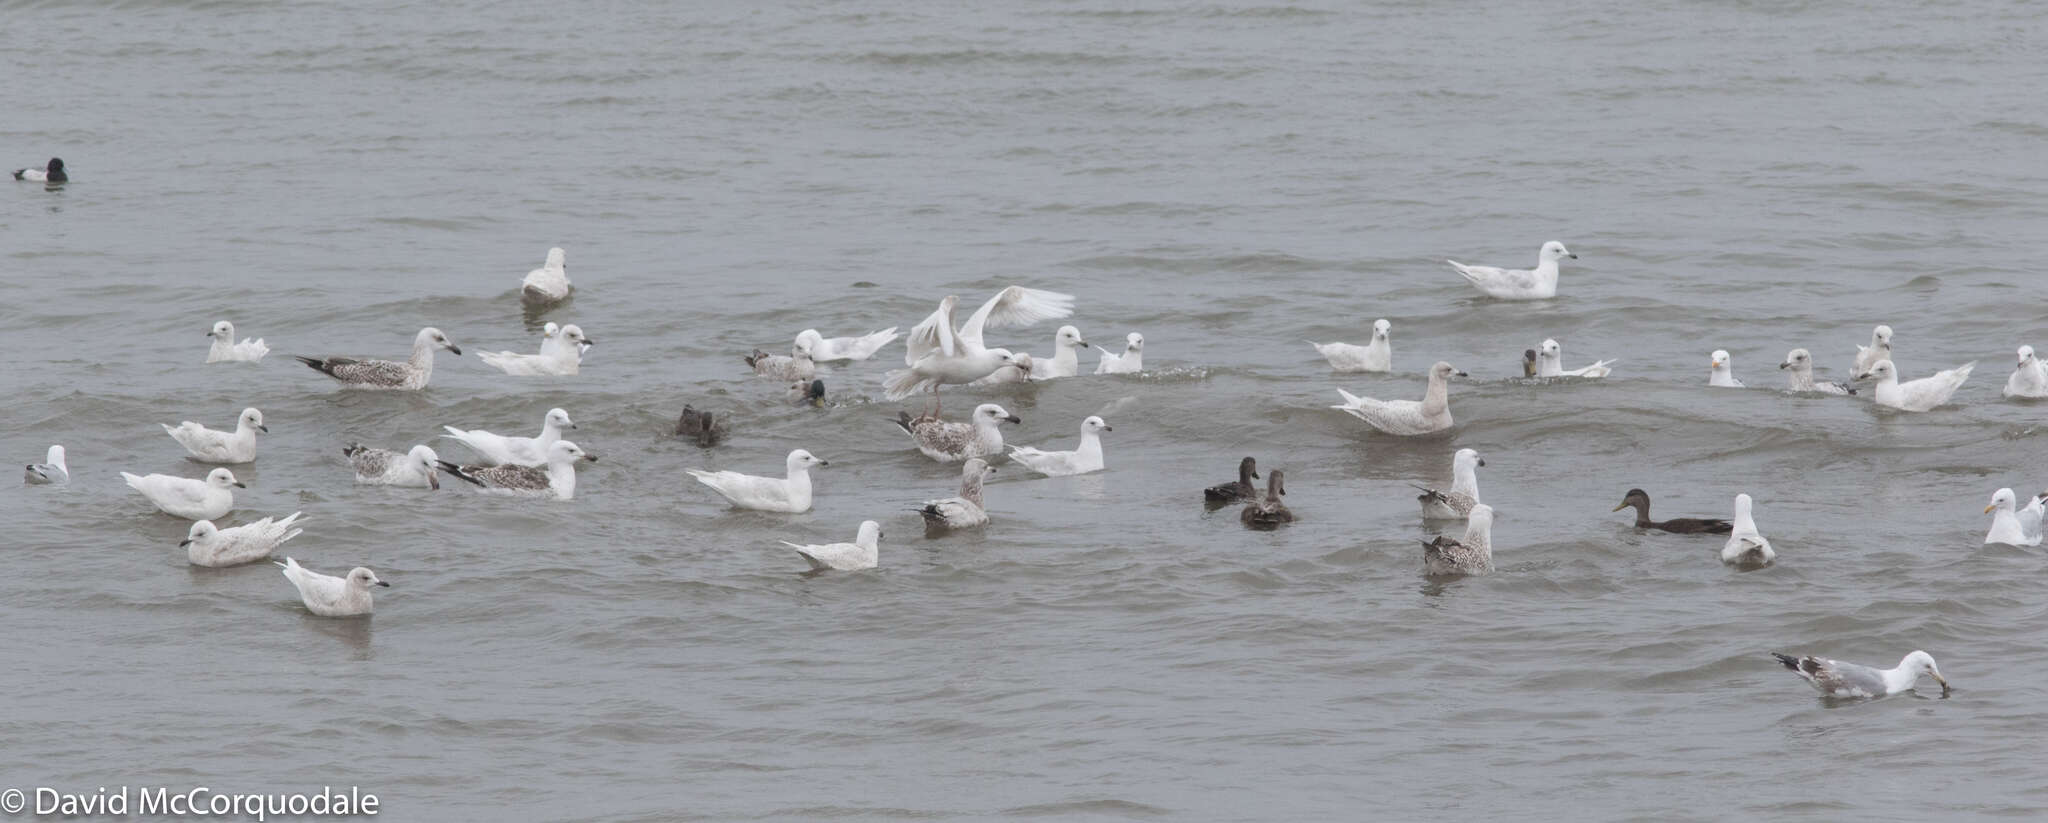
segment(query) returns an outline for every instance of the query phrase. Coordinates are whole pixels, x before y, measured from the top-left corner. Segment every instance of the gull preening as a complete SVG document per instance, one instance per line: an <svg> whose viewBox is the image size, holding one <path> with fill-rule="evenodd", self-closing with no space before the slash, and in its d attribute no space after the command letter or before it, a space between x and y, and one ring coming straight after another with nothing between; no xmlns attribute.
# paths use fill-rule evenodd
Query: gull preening
<svg viewBox="0 0 2048 823"><path fill-rule="evenodd" d="M785 461L786 475L780 478L747 475L732 471L706 471L694 469L686 470L690 475L725 498L736 508L775 512L800 513L811 509L813 493L809 469L814 466L823 467L830 465L803 449L795 449L788 454Z"/></svg>
<svg viewBox="0 0 2048 823"><path fill-rule="evenodd" d="M741 358L756 375L788 381L807 381L815 378L818 369L812 354L811 343L802 336L794 342L791 355L772 355L758 348Z"/></svg>
<svg viewBox="0 0 2048 823"><path fill-rule="evenodd" d="M436 452L426 445L415 445L407 452L403 453L351 443L342 449L342 453L348 458L357 484L439 489L437 466L440 460Z"/></svg>
<svg viewBox="0 0 2048 823"><path fill-rule="evenodd" d="M1812 656L1798 657L1776 653L1772 655L1784 666L1798 674L1821 693L1829 697L1862 698L1882 697L1913 689L1922 674L1934 678L1946 694L1950 686L1939 671L1935 661L1928 653L1916 650L1906 655L1897 667L1888 670Z"/></svg>
<svg viewBox="0 0 2048 823"><path fill-rule="evenodd" d="M411 355L406 362L344 357L313 358L294 356L299 361L340 381L345 387L380 390L418 390L427 387L433 368L433 353L436 348L446 349L458 357L462 351L438 329L428 326L416 334Z"/></svg>
<svg viewBox="0 0 2048 823"><path fill-rule="evenodd" d="M263 339L245 339L236 343L234 325L226 319L216 322L207 336L212 340L205 363L230 362L249 362L261 360L269 350Z"/></svg>
<svg viewBox="0 0 2048 823"><path fill-rule="evenodd" d="M986 349L983 336L985 329L1024 326L1072 315L1074 296L1013 285L1001 290L956 328L952 318L959 298L951 294L942 300L937 310L914 327L906 341L906 369L887 372L884 384L887 399L897 401L926 390L933 392L936 410L939 388L945 384L964 384L986 377L1014 359L1008 349Z"/></svg>
<svg viewBox="0 0 2048 823"><path fill-rule="evenodd" d="M51 158L44 167L39 169L31 167L13 170L13 178L18 181L53 183L61 183L69 181L62 158Z"/></svg>
<svg viewBox="0 0 2048 823"><path fill-rule="evenodd" d="M1485 462L1476 450L1462 447L1453 456L1453 482L1448 492L1416 485L1423 492L1418 498L1424 519L1461 519L1467 517L1475 506L1480 504L1476 478L1476 468L1485 466Z"/></svg>
<svg viewBox="0 0 2048 823"><path fill-rule="evenodd" d="M2048 397L2048 364L2037 358L2032 345L2023 345L2017 349L2018 365L2009 377L2003 392L2003 397L2036 398Z"/></svg>
<svg viewBox="0 0 2048 823"><path fill-rule="evenodd" d="M1491 552L1491 528L1494 512L1490 506L1478 503L1468 512L1466 534L1456 539L1441 535L1423 544L1424 573L1435 576L1452 575L1482 575L1492 572L1494 568Z"/></svg>
<svg viewBox="0 0 2048 823"><path fill-rule="evenodd" d="M710 448L725 436L727 429L726 423L713 412L696 410L693 406L686 404L679 417L675 434L694 441L700 448Z"/></svg>
<svg viewBox="0 0 2048 823"><path fill-rule="evenodd" d="M70 478L66 458L66 449L61 445L52 445L47 449L45 462L26 464L24 485L39 485L68 483Z"/></svg>
<svg viewBox="0 0 2048 823"><path fill-rule="evenodd" d="M1896 368L1891 360L1878 360L1868 372L1858 375L1857 379L1876 379L1873 397L1875 404L1913 412L1925 412L1944 404L1949 400L1968 378L1975 365L1975 360L1957 368L1938 372L1932 376L1901 383L1898 378Z"/></svg>
<svg viewBox="0 0 2048 823"><path fill-rule="evenodd" d="M464 430L449 426L443 426L448 433L441 437L459 441L476 453L483 464L539 466L547 462L549 448L561 438L561 430L565 427L572 429L576 428L565 409L555 408L549 410L545 416L541 433L536 437L508 437L481 430Z"/></svg>
<svg viewBox="0 0 2048 823"><path fill-rule="evenodd" d="M1987 544L2004 544L2018 546L2039 546L2042 541L2036 520L2037 530L2030 537L2016 511L2016 496L2010 488L1999 488L1992 497L1990 505L1985 506L1984 513L1993 514L1992 524L1983 542Z"/></svg>
<svg viewBox="0 0 2048 823"><path fill-rule="evenodd" d="M1263 498L1247 505L1241 511L1241 522L1249 528L1262 529L1272 529L1295 520L1294 516L1281 499L1285 493L1284 471L1275 469L1268 473L1266 491Z"/></svg>
<svg viewBox="0 0 2048 823"><path fill-rule="evenodd" d="M909 435L920 452L935 460L946 462L1002 454L1004 441L999 425L1004 422L1021 423L1021 418L996 404L982 404L975 409L968 422L946 422L929 415L912 418L908 412L900 412L895 423Z"/></svg>
<svg viewBox="0 0 2048 823"><path fill-rule="evenodd" d="M1057 330L1054 337L1055 352L1050 358L1032 357L1030 369L1032 379L1041 380L1076 376L1078 372L1078 355L1076 347L1091 347L1074 325L1064 325Z"/></svg>
<svg viewBox="0 0 2048 823"><path fill-rule="evenodd" d="M1615 360L1598 360L1594 364L1576 369L1566 370L1561 367L1561 346L1555 339L1545 339L1538 351L1538 376L1547 378L1564 377L1604 378L1612 372L1610 366Z"/></svg>
<svg viewBox="0 0 2048 823"><path fill-rule="evenodd" d="M1577 255L1568 251L1561 242L1552 240L1543 244L1539 250L1539 262L1534 270L1510 270L1487 266L1467 266L1452 260L1444 261L1482 292L1492 297L1513 300L1544 299L1556 297L1559 273L1559 260L1566 258L1577 259Z"/></svg>
<svg viewBox="0 0 2048 823"><path fill-rule="evenodd" d="M1099 348L1100 358L1095 374L1134 374L1143 372L1143 350L1145 341L1141 334L1134 332L1127 334L1127 346L1125 352L1120 355Z"/></svg>
<svg viewBox="0 0 2048 823"><path fill-rule="evenodd" d="M290 556L285 561L277 564L286 578L294 585L307 609L314 614L325 617L351 617L371 614L373 605L369 586L387 587L391 585L377 577L373 571L365 567L356 567L344 578L317 573L300 566Z"/></svg>
<svg viewBox="0 0 2048 823"><path fill-rule="evenodd" d="M596 461L596 457L588 454L571 441L559 440L549 446L545 466L513 465L509 464L460 466L445 460L437 461L437 467L490 493L521 496L550 496L559 500L573 499L577 483L575 464L579 461Z"/></svg>
<svg viewBox="0 0 2048 823"><path fill-rule="evenodd" d="M995 472L985 459L977 457L968 459L963 465L959 495L952 498L926 501L918 511L925 522L928 530L968 528L986 525L990 521L984 502L984 486L987 477Z"/></svg>
<svg viewBox="0 0 2048 823"><path fill-rule="evenodd" d="M1346 403L1332 407L1346 412L1364 421L1376 429L1390 434L1406 436L1427 434L1450 429L1453 421L1448 405L1448 379L1453 376L1468 376L1447 362L1439 361L1430 368L1424 400L1420 401L1397 400L1389 401L1354 396L1341 388L1337 389Z"/></svg>
<svg viewBox="0 0 2048 823"><path fill-rule="evenodd" d="M269 433L262 414L258 409L251 407L243 410L238 418L236 428L231 432L209 429L194 421L184 421L177 427L160 424L167 434L180 443L198 463L236 464L253 462L256 458L256 435L258 431Z"/></svg>
<svg viewBox="0 0 2048 823"><path fill-rule="evenodd" d="M233 488L246 488L227 468L215 468L203 479L192 479L160 474L140 476L125 472L120 473L127 484L148 499L151 504L165 513L192 520L213 520L226 514L233 509Z"/></svg>
<svg viewBox="0 0 2048 823"><path fill-rule="evenodd" d="M969 386L978 386L1031 383L1035 378L1033 376L1039 362L1029 353L1017 353L1012 355L1010 361L984 377L971 382Z"/></svg>
<svg viewBox="0 0 2048 823"><path fill-rule="evenodd" d="M1768 540L1760 535L1752 516L1752 498L1743 492L1735 497L1733 525L1731 535L1724 545L1720 555L1722 562L1730 564L1755 565L1770 564L1776 556Z"/></svg>
<svg viewBox="0 0 2048 823"><path fill-rule="evenodd" d="M795 339L797 343L806 345L814 361L823 362L866 360L899 336L894 326L862 336L826 338L815 329L806 329L798 334Z"/></svg>
<svg viewBox="0 0 2048 823"><path fill-rule="evenodd" d="M1745 385L1732 375L1732 358L1726 350L1716 350L1711 354L1710 367L1709 387L1720 387L1745 388Z"/></svg>
<svg viewBox="0 0 2048 823"><path fill-rule="evenodd" d="M1100 416L1090 416L1081 422L1079 447L1070 451L1044 451L1036 448L1011 446L1010 459L1031 470L1049 476L1067 476L1101 471L1105 468L1100 433L1113 430Z"/></svg>
<svg viewBox="0 0 2048 823"><path fill-rule="evenodd" d="M1856 394L1856 390L1846 384L1833 381L1819 382L1814 378L1812 359L1809 350L1802 348L1796 348L1789 351L1779 368L1788 371L1789 390L1796 392L1815 392L1836 395L1849 395Z"/></svg>
<svg viewBox="0 0 2048 823"><path fill-rule="evenodd" d="M483 362L512 376L565 376L579 374L581 354L594 344L576 324L558 327L552 338L544 333L540 354L528 355L510 351L480 352L478 356Z"/></svg>
<svg viewBox="0 0 2048 823"><path fill-rule="evenodd" d="M1343 372L1388 372L1391 368L1390 322L1384 318L1374 321L1372 338L1366 346L1360 346L1341 342L1321 343L1306 340L1326 359L1333 370Z"/></svg>
<svg viewBox="0 0 2048 823"><path fill-rule="evenodd" d="M1873 330L1870 346L1858 345L1858 352L1853 362L1850 375L1859 375L1871 370L1879 360L1892 360L1892 348L1893 330L1887 325L1879 325Z"/></svg>
<svg viewBox="0 0 2048 823"><path fill-rule="evenodd" d="M563 248L556 247L549 250L542 268L531 270L522 281L522 300L530 304L543 305L560 301L568 297L573 288L566 274L566 254Z"/></svg>
<svg viewBox="0 0 2048 823"><path fill-rule="evenodd" d="M1241 460L1238 471L1238 479L1233 482L1212 486L1204 490L1204 499L1213 503L1224 503L1257 500L1258 489L1251 481L1260 477L1256 470L1256 463L1253 457L1247 456Z"/></svg>
<svg viewBox="0 0 2048 823"><path fill-rule="evenodd" d="M878 522L870 520L861 523L854 542L816 545L806 545L780 541L784 545L794 549L810 566L812 571L833 570L859 570L878 566L878 541L883 536Z"/></svg>
<svg viewBox="0 0 2048 823"><path fill-rule="evenodd" d="M300 522L301 512L296 512L280 521L270 517L240 526L221 529L209 520L199 520L192 524L187 539L178 544L187 550L188 562L193 565L208 567L225 567L253 562L267 558L277 547L302 533L303 529L293 527L295 523Z"/></svg>

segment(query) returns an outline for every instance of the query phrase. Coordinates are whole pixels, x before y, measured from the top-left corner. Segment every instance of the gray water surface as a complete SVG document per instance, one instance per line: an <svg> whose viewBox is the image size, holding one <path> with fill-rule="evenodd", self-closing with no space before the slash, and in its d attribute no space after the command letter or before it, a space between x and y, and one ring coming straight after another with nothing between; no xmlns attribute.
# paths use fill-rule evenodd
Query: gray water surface
<svg viewBox="0 0 2048 823"><path fill-rule="evenodd" d="M269 792L361 785L393 820L958 819L1946 819L2043 816L2048 657L2042 551L1981 545L1992 490L2046 488L2044 408L1998 397L2017 345L2048 343L2043 6L2023 3L1253 4L566 4L209 2L11 8L0 61L11 91L0 139L9 168L65 157L70 185L0 184L0 255L8 286L0 446L18 464L67 444L75 482L0 494L13 540L0 557L0 780L9 787L190 786ZM1024 418L1011 442L1069 449L1081 417L1109 408L1108 472L1050 480L1000 465L985 532L926 540L911 507L954 490L958 473L911 450L878 386L903 349L831 373L832 408L794 409L738 360L810 326L840 335L915 323L949 292L975 304L1011 282L1077 294L1076 326L1102 344L1145 333L1147 374L946 395L950 415L988 397ZM226 424L252 404L271 425L230 521L307 512L288 554L325 573L367 564L392 583L369 621L314 618L273 566L192 569L176 547L188 524L151 511L116 472L201 474L156 423ZM594 463L570 503L354 486L338 450L349 441L403 449L451 425L529 435L552 406L570 411ZM1905 376L1981 361L1950 407L1914 416L1875 411L1866 399L1785 396L1778 360L1803 346L1837 379L1875 323L1891 323ZM1444 483L1456 448L1482 451L1481 495L1499 510L1492 577L1423 579L1413 482ZM1828 704L1767 656L1785 650L1888 665L1915 647L1933 653L1957 691ZM1743 574L1716 562L1720 538L1637 533L1611 508L1632 485L1650 490L1658 516L1721 516L1747 491L1780 563ZM812 514L735 513L682 472L697 467L772 473L796 446L829 459ZM289 354L396 356L430 323L459 343L423 393L349 393ZM1413 398L1437 358L1473 373L1452 387L1453 433L1390 439L1331 409L1337 392ZM1297 524L1258 534L1199 502L1247 453L1286 473ZM573 380L509 380L477 363L475 350L531 350L544 321L577 322L599 343ZM1573 247L1557 301L1485 301L1439 261L1527 267L1548 238ZM881 569L813 576L778 541L847 541L864 518L885 524ZM1333 375L1302 339L1363 341L1378 317L1394 323L1394 375ZM566 246L578 296L543 317L522 313L515 287L553 244ZM1608 381L1542 386L1514 382L1521 351L1558 337L1570 366L1620 357ZM709 453L664 434L685 402L732 412L734 437ZM260 364L203 366L207 328L223 317L275 349ZM1727 348L1748 391L1706 389L1708 352ZM990 337L1047 354L1057 322Z"/></svg>

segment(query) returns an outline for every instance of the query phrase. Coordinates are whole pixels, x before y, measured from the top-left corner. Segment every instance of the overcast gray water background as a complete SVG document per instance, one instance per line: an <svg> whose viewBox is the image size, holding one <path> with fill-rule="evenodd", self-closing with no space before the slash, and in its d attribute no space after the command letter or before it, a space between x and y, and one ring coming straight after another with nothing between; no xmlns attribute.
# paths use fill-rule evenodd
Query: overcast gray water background
<svg viewBox="0 0 2048 823"><path fill-rule="evenodd" d="M0 778L9 786L208 785L225 792L364 787L394 820L1740 818L1913 820L2043 816L2048 659L2042 550L1981 546L1992 490L2048 488L2046 408L1999 398L2016 345L2048 343L2043 6L2023 3L1235 4L1032 2L967 9L911 4L457 3L9 4L5 164L66 158L74 183L0 185L5 453L18 465L67 444L75 482L0 494L12 540L0 556ZM927 541L910 506L954 489L958 472L911 451L877 385L903 349L831 373L832 409L793 409L737 359L813 325L832 335L915 324L948 292L976 304L1010 282L1077 294L1079 329L1103 344L1146 334L1146 376L1072 379L993 397L1023 418L1010 442L1070 449L1079 418L1110 406L1107 473L1046 480L1000 465L986 532ZM320 572L367 564L392 583L369 621L313 618L272 565L192 569L176 546L188 524L153 512L116 472L202 474L156 423L226 424L252 404L270 423L230 521L306 511L308 531L285 551ZM529 435L550 406L567 408L592 453L574 502L354 487L337 449L351 439L401 449L452 425ZM1877 322L1893 324L1906 377L1981 360L1952 406L1919 416L1881 413L1862 398L1787 397L1776 362L1802 346L1836 379ZM1482 451L1481 495L1498 509L1495 575L1443 583L1421 577L1413 482L1445 482L1455 447ZM1788 650L1888 665L1915 647L1932 652L1958 690L1831 706L1767 657ZM1631 485L1651 491L1657 516L1724 516L1747 491L1780 563L1741 574L1715 560L1721 539L1637 533L1611 508ZM812 514L734 513L682 473L692 466L774 473L794 446L830 458ZM425 393L345 393L288 354L399 355L431 323L471 354L441 357ZM1337 392L1415 398L1436 358L1473 373L1453 386L1449 437L1390 439L1329 408ZM1287 472L1294 526L1255 534L1198 499L1246 454ZM1579 252L1550 303L1482 300L1439 260L1526 267L1553 237ZM508 380L476 362L479 349L531 350L543 319L579 323L599 344L572 380ZM842 542L868 517L885 523L880 570L815 576L775 541ZM1333 375L1302 339L1364 341L1377 317L1394 323L1395 375ZM566 246L578 296L544 318L523 316L514 289L552 244ZM1622 358L1604 383L1517 384L1519 353L1550 335L1571 365ZM735 436L709 453L665 435L685 401L733 412ZM274 348L261 364L202 366L209 324L225 317ZM1727 348L1748 391L1707 390L1708 352ZM1057 322L990 337L1046 353Z"/></svg>

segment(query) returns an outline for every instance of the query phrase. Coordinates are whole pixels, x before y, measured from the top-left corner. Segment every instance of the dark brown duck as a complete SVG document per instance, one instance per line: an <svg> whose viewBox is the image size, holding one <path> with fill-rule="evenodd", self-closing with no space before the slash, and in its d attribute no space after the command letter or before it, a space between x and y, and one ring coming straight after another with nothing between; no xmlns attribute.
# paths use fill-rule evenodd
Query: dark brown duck
<svg viewBox="0 0 2048 823"><path fill-rule="evenodd" d="M1256 500L1258 491L1250 481L1260 477L1255 468L1255 459L1247 455L1241 462L1237 481L1210 487L1204 491L1205 499L1212 502L1234 502L1244 500Z"/></svg>
<svg viewBox="0 0 2048 823"><path fill-rule="evenodd" d="M1638 488L1629 490L1622 501L1611 511L1619 511L1624 508L1634 506L1637 512L1635 526L1639 528L1656 529L1674 533L1697 534L1727 534L1732 532L1732 525L1728 520L1699 518L1680 518L1664 521L1654 521L1649 518L1650 500L1646 492Z"/></svg>

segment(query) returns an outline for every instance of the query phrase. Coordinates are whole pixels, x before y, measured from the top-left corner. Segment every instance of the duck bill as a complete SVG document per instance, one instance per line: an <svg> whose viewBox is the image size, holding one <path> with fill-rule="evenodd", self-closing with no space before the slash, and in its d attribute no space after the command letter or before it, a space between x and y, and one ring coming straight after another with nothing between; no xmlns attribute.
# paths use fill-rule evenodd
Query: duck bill
<svg viewBox="0 0 2048 823"><path fill-rule="evenodd" d="M1624 502L1619 504L1612 509L1611 508L1611 512L1617 512L1628 506L1628 503Z"/></svg>

